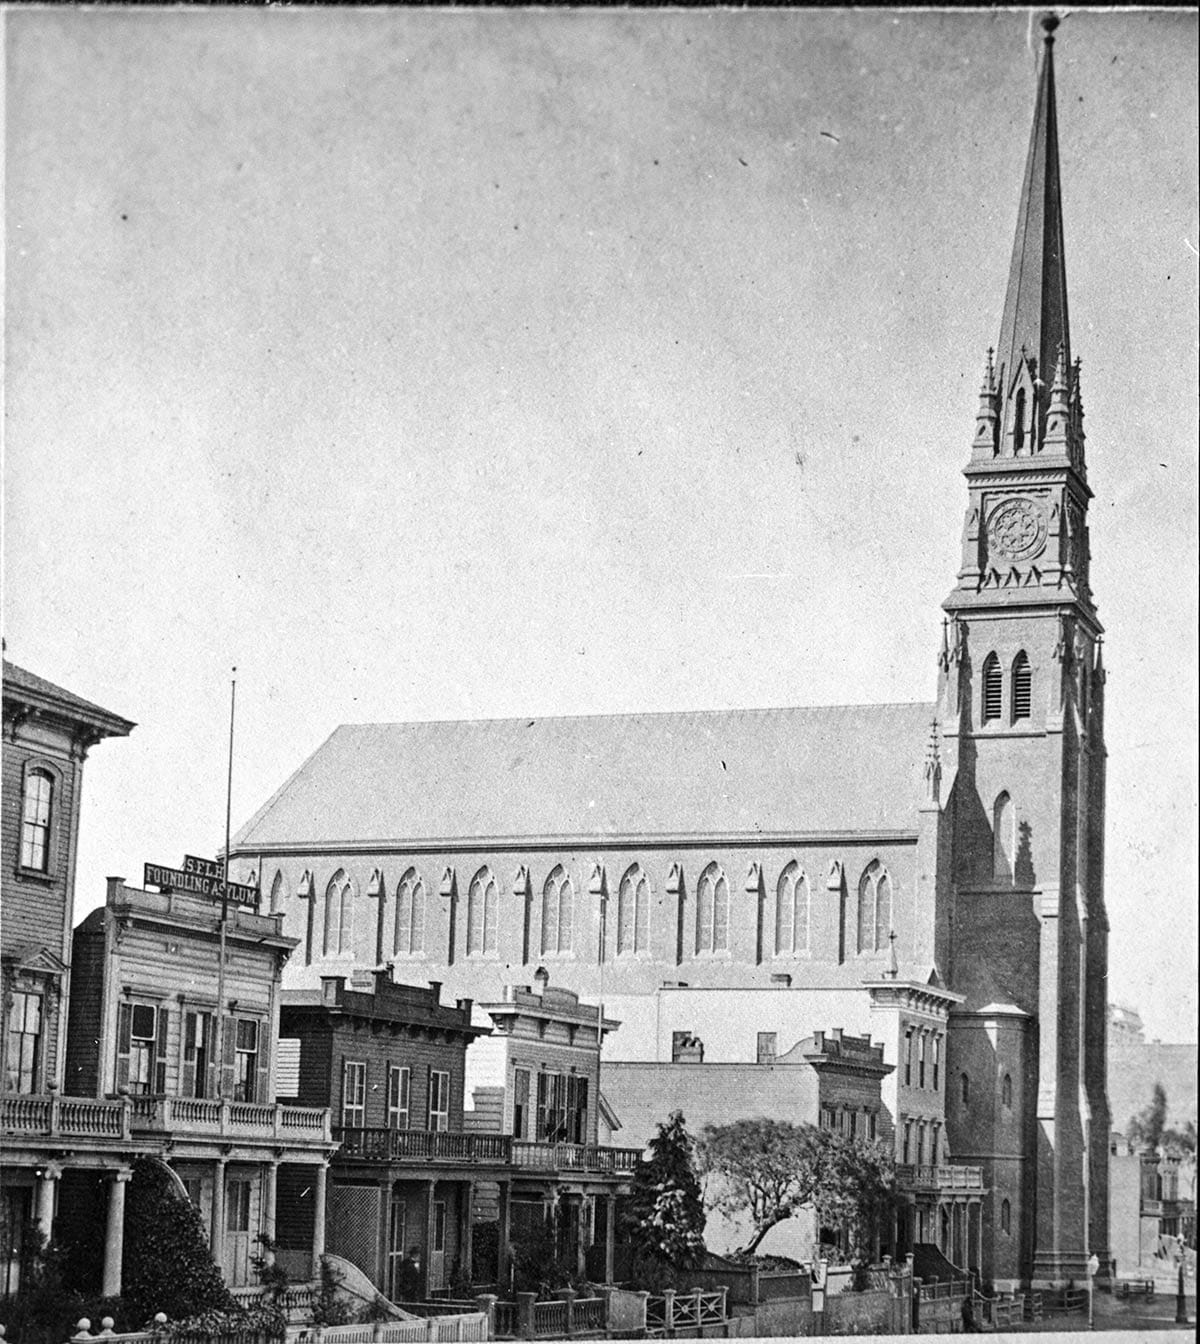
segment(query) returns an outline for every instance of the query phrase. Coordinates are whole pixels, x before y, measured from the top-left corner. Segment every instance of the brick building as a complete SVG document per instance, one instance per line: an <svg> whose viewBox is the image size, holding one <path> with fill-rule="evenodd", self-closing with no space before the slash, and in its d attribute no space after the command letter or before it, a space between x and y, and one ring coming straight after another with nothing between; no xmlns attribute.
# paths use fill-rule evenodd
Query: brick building
<svg viewBox="0 0 1200 1344"><path fill-rule="evenodd" d="M81 1107L63 1098L67 1008L71 989L71 935L83 765L89 750L103 739L128 735L134 724L5 660L3 667L3 803L0 854L0 971L3 993L0 1046L5 1065L0 1087L0 1121L5 1159L0 1177L0 1231L5 1249L0 1264L0 1294L18 1289L23 1252L22 1228L35 1218L44 1237L51 1235L61 1174L82 1169L119 1178L125 1168L119 1149L121 1118L112 1108ZM109 1256L108 1281L120 1268Z"/></svg>
<svg viewBox="0 0 1200 1344"><path fill-rule="evenodd" d="M892 976L892 1024L881 1032L886 1062L899 1067L912 1019L914 1047L938 1048L941 1101L908 1091L910 1148L939 1125L939 1155L981 1172L983 1194L967 1244L982 1247L982 1273L1000 1283L1060 1284L1083 1278L1090 1253L1107 1263L1106 920L1103 885L1105 755L1102 632L1090 586L1089 501L1080 375L1068 324L1052 49L1055 20L1047 18L1029 150L997 348L988 354L970 444L962 558L936 655L937 695L931 703L452 723L343 725L237 834L232 850L239 872L256 875L304 949L288 973L297 986L380 963L411 967L478 1001L543 963L580 994L600 997L621 1020L624 1057L669 1062L671 1045L658 1016L668 985L715 995L712 1019L743 1032L778 1030L794 1042L828 1021L876 1034L880 981ZM742 1005L782 983L797 991L788 1023L754 1025Z"/></svg>

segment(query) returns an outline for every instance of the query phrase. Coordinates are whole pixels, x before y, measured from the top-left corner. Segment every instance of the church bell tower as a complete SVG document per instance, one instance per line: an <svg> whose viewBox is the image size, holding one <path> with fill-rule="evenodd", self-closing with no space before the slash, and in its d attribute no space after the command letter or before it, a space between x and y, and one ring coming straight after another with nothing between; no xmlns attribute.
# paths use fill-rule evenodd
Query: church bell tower
<svg viewBox="0 0 1200 1344"><path fill-rule="evenodd" d="M1080 364L1072 358L1065 271L1053 60L1055 18L1046 15L1033 124L998 345L987 353L967 479L968 497L958 581L948 598L939 668L939 710L948 764L953 894L948 968L950 984L967 999L951 1017L947 1125L954 1158L983 1166L988 1190L983 1231L998 1282L1049 1284L1086 1281L1089 1254L1107 1263L1107 1156L1109 1120L1105 1080L1107 925L1103 895L1104 772L1102 632L1090 587L1087 479Z"/></svg>

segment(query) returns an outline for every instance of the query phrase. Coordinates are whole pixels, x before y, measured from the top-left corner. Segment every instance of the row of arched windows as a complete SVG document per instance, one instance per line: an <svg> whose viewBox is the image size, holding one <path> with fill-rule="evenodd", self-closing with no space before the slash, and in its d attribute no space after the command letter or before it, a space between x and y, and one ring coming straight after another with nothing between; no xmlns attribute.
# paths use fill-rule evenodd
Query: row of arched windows
<svg viewBox="0 0 1200 1344"><path fill-rule="evenodd" d="M1032 671L1028 657L1023 649L1014 657L1010 670L1009 720L1014 723L1031 718L1032 705ZM998 655L992 651L984 660L982 672L981 719L984 724L1000 721L1003 717L1004 701L1004 674Z"/></svg>
<svg viewBox="0 0 1200 1344"><path fill-rule="evenodd" d="M379 916L379 954L406 956L425 952L426 887L416 867L407 868L389 900L380 871L374 872L368 894L386 903ZM844 938L850 950L869 955L886 951L893 926L893 883L888 871L876 858L868 864L845 911ZM357 886L345 869L338 868L327 884L318 907L310 874L305 875L300 895L315 901L309 923L309 956L336 957L353 953ZM634 863L624 871L608 909L606 943L610 954L629 955L649 952L650 881L640 864ZM803 955L810 950L811 896L810 879L798 861L790 860L779 875L774 894L774 955ZM719 862L705 866L697 879L690 935L697 956L728 953L730 949L730 883ZM558 863L547 876L539 896L541 955L570 955L575 949L575 885L565 867ZM465 900L466 955L489 957L497 952L500 886L490 867L484 864L468 882ZM283 876L277 870L270 889L270 910L275 913L283 907ZM675 868L671 881L683 882Z"/></svg>
<svg viewBox="0 0 1200 1344"><path fill-rule="evenodd" d="M1013 1104L1013 1088L1011 1074L1005 1073L1001 1080L1001 1105L1006 1109L1011 1109ZM970 1104L970 1078L968 1073L964 1071L960 1076L960 1102L963 1109L967 1109Z"/></svg>

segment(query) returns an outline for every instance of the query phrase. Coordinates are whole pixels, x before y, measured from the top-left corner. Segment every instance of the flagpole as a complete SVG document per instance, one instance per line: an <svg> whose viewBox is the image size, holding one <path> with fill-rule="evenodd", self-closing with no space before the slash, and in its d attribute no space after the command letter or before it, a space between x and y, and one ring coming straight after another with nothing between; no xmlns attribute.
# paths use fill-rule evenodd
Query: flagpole
<svg viewBox="0 0 1200 1344"><path fill-rule="evenodd" d="M218 1099L224 1100L225 986L225 974L228 904L230 835L231 831L231 803L237 667L232 667L225 828L221 909L218 928L219 936L219 950L215 1054L216 1091Z"/></svg>

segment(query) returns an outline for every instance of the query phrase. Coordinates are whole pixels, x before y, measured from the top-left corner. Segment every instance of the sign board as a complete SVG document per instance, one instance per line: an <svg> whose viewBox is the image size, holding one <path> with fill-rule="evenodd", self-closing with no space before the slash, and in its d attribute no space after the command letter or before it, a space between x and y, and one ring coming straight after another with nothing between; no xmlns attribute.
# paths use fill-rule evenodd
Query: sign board
<svg viewBox="0 0 1200 1344"><path fill-rule="evenodd" d="M215 876L202 872L189 871L187 866L190 859L185 859L185 868L178 869L152 864L144 864L143 885L157 887L162 891L186 892L202 896L215 901L220 901L226 897L231 904L257 909L259 902L259 894L256 888L231 881L226 888L221 879L220 865L210 865L219 868ZM209 861L199 860L201 864L209 865Z"/></svg>
<svg viewBox="0 0 1200 1344"><path fill-rule="evenodd" d="M223 864L219 861L188 855L184 855L183 872L213 878L219 880L223 879Z"/></svg>

